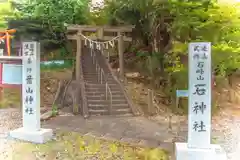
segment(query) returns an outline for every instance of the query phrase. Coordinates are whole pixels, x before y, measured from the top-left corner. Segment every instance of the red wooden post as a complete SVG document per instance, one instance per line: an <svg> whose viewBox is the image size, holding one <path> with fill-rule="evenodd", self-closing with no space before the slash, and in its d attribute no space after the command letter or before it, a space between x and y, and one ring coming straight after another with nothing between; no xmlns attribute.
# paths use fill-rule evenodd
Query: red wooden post
<svg viewBox="0 0 240 160"><path fill-rule="evenodd" d="M2 75L3 71L3 65L4 64L0 63L0 84L2 84L2 77L3 73ZM2 86L0 88L0 101L4 100L3 99L3 94L4 90Z"/></svg>
<svg viewBox="0 0 240 160"><path fill-rule="evenodd" d="M10 48L10 37L8 32L6 32L6 45L7 49L6 47L8 56L10 56L10 51L11 53Z"/></svg>

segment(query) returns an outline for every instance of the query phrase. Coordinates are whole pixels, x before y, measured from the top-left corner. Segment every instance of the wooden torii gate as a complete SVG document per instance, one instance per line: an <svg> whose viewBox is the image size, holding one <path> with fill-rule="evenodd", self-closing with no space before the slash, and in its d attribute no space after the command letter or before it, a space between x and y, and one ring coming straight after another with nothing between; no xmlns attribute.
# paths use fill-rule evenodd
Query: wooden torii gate
<svg viewBox="0 0 240 160"><path fill-rule="evenodd" d="M76 80L80 80L80 67L81 63L80 61L82 53L82 41L83 39L81 35L84 35L84 31L85 32L89 32L94 33L96 34L93 36L89 36L85 35L86 37L92 40L100 40L107 41L111 40L117 36L105 36L105 32L118 34L116 35L121 37L118 38L118 50L119 60L120 78L123 79L124 77L124 58L123 54L124 50L124 41L129 42L133 41L131 37L126 36L126 33L131 33L134 27L135 26L119 26L115 27L111 26L101 26L81 25L70 25L67 27L68 33L73 32L75 33L72 35L69 34L68 37L69 40L75 40L77 43L76 63Z"/></svg>

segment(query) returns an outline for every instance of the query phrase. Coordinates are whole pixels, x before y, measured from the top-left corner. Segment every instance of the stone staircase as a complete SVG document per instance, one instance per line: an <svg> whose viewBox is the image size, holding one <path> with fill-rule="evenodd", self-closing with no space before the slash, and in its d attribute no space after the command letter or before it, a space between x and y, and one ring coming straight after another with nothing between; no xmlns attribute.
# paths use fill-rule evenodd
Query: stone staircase
<svg viewBox="0 0 240 160"><path fill-rule="evenodd" d="M82 66L82 71L83 79L85 86L85 94L87 103L86 103L89 116L90 115L128 115L132 114L137 115L138 113L127 96L123 88L118 80L114 77L108 64L105 58L100 51L95 51L91 53L90 49L85 48L81 58Z"/></svg>

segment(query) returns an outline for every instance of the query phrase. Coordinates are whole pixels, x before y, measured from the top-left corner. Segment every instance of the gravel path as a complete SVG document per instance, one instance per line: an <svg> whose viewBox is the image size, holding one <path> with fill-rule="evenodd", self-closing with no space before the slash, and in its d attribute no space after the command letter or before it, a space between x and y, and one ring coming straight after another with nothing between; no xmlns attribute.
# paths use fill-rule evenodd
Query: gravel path
<svg viewBox="0 0 240 160"><path fill-rule="evenodd" d="M1 160L4 159L4 160L11 159L11 153L13 152L12 149L12 144L13 146L15 142L9 139L8 137L8 133L9 131L14 129L20 127L22 123L21 122L21 117L20 110L14 109L1 109L0 112L0 158Z"/></svg>
<svg viewBox="0 0 240 160"><path fill-rule="evenodd" d="M233 112L231 111L225 111L221 113L220 117L216 120L214 121L218 122L213 125L216 131L215 135L214 133L213 136L218 137L218 138L217 142L221 144L227 153L228 155L228 159L231 160L239 160L240 154L240 116L237 114L233 114ZM218 136L215 136L216 134L217 133Z"/></svg>
<svg viewBox="0 0 240 160"><path fill-rule="evenodd" d="M172 149L173 144L175 141L182 142L186 142L187 132L187 124L186 118L177 116L172 117L172 129L169 128L169 122L167 118L162 116L152 117L150 120L146 118L142 117L95 117L85 120L81 117L63 113L60 116L46 122L42 125L45 127L56 129L72 131L76 131L82 134L86 134L110 139L114 139L126 142L136 143L141 145L154 146L159 146L168 149ZM213 118L212 124L212 136L216 141L217 143L222 145L228 154L229 160L238 160L240 155L240 115L234 115L230 112L222 112L218 118ZM14 141L7 139L7 133L11 130L21 126L21 115L19 110L15 109L0 109L0 116L1 117L0 124L0 159L7 159L11 153L11 146L14 145Z"/></svg>

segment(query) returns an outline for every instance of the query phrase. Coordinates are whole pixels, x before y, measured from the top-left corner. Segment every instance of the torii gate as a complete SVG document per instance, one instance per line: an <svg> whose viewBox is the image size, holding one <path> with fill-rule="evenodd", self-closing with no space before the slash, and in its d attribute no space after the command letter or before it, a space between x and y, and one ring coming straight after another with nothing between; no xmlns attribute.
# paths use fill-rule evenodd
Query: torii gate
<svg viewBox="0 0 240 160"><path fill-rule="evenodd" d="M98 34L95 36L96 35L88 36L86 34L86 37L92 40L96 40L101 39L99 40L107 41L112 39L116 37L114 36L108 36L104 35L105 32L112 33L116 33L118 36L123 35L123 36L118 39L118 50L119 60L120 78L123 79L124 79L124 61L123 57L124 47L124 42L132 42L132 38L127 36L126 33L132 33L132 30L136 27L132 25L124 26L102 26L82 25L70 25L67 27L68 35L69 36L67 36L69 40L75 40L77 43L76 63L76 79L80 79L79 76L80 78L79 72L80 74L79 68L80 70L80 61L82 45L82 41L83 39L81 35L82 34L85 32L88 32ZM75 34L70 34L71 32Z"/></svg>
<svg viewBox="0 0 240 160"><path fill-rule="evenodd" d="M10 34L12 34L16 32L16 30L14 29L9 29L11 30L0 31L0 44L5 42L6 44L7 55L10 56L11 54L11 46L10 48L11 44L10 46L11 41L10 43L10 38L14 37Z"/></svg>

